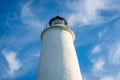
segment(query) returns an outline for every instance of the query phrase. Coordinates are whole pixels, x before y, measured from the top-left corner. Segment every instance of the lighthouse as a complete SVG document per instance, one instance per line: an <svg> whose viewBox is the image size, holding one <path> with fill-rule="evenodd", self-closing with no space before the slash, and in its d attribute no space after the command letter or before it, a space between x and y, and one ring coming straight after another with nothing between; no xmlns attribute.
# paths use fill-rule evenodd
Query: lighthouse
<svg viewBox="0 0 120 80"><path fill-rule="evenodd" d="M67 22L63 17L57 16L53 18L49 21L49 27L45 28L41 34L42 47L41 52L39 63L37 76L37 80L82 80L80 69L78 62L78 61L75 48L74 45L75 35L73 31L69 28Z"/></svg>

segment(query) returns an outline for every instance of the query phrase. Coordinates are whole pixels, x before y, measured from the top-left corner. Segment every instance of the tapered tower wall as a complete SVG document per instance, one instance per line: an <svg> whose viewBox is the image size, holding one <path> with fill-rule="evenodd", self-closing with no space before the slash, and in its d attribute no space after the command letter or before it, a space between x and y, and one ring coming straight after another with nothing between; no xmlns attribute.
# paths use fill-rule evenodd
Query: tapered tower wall
<svg viewBox="0 0 120 80"><path fill-rule="evenodd" d="M56 27L51 27L43 31L42 36L41 34L42 42L42 46L40 58L39 67L37 76L37 80L82 80L82 79L79 66L76 54L75 48L73 42L75 38L74 34L71 29L70 29L66 27L54 26Z"/></svg>

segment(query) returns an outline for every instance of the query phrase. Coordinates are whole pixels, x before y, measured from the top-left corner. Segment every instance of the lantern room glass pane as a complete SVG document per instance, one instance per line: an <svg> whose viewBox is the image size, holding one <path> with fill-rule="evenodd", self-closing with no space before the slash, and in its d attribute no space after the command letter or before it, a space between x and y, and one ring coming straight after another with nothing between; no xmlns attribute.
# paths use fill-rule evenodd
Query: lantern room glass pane
<svg viewBox="0 0 120 80"><path fill-rule="evenodd" d="M53 21L52 20L51 25L59 24L61 24L65 25L65 21L60 19L57 19Z"/></svg>

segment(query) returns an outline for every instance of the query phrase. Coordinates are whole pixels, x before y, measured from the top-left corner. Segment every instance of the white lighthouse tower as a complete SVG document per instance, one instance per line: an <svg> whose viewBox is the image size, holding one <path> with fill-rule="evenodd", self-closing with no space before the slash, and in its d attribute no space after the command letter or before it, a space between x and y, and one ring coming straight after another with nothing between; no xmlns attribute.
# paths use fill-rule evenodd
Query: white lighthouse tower
<svg viewBox="0 0 120 80"><path fill-rule="evenodd" d="M37 80L82 80L81 74L77 58L75 48L73 42L75 38L74 32L67 26L67 22L64 18L57 16L53 18L49 21L49 27L44 30L41 35L42 45L41 54L40 56L39 67L37 75Z"/></svg>

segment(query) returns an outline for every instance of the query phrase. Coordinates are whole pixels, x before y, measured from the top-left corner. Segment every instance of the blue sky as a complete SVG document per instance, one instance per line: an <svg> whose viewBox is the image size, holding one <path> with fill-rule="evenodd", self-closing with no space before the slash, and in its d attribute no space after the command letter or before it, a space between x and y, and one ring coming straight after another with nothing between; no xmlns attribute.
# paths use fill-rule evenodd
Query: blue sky
<svg viewBox="0 0 120 80"><path fill-rule="evenodd" d="M69 27L71 27L74 31L76 35L76 39L74 43L78 57L79 62L83 79L84 80L119 80L120 78L120 4L119 6L120 2L119 0L0 0L0 80L36 80L36 76L41 48L40 33L44 30L45 26L49 21L52 18L59 14L61 16L65 18L68 22Z"/></svg>

